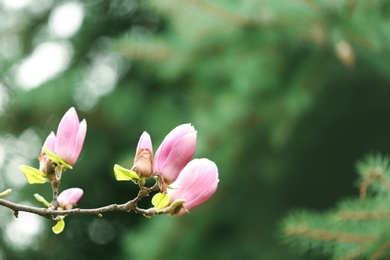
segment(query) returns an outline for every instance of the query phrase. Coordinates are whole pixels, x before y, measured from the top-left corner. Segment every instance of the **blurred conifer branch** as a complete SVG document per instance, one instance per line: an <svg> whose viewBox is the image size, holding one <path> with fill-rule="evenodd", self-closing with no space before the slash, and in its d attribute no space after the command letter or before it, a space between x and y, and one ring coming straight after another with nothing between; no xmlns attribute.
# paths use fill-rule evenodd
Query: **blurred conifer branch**
<svg viewBox="0 0 390 260"><path fill-rule="evenodd" d="M323 213L316 213L305 211L291 213L283 222L283 231L287 242L292 246L307 250L314 248L321 249L335 259L381 259L390 255L390 236L388 232L390 215L390 210L388 200L390 197L389 180L390 174L389 159L380 155L370 155L356 165L359 174L360 190L360 198L343 200L336 209Z"/></svg>
<svg viewBox="0 0 390 260"><path fill-rule="evenodd" d="M230 24L231 25L239 27L244 27L249 26L251 22L246 18L232 12L230 12L216 5L200 0L191 0L183 1L179 1L175 0L171 2L173 2L185 4L191 7L195 7L196 8L200 11L208 14L218 18Z"/></svg>
<svg viewBox="0 0 390 260"><path fill-rule="evenodd" d="M160 61L166 58L170 55L172 51L168 46L160 44L140 43L142 42L126 41L127 42L120 41L117 46L119 52L125 57L134 60L138 60L151 62L156 61Z"/></svg>

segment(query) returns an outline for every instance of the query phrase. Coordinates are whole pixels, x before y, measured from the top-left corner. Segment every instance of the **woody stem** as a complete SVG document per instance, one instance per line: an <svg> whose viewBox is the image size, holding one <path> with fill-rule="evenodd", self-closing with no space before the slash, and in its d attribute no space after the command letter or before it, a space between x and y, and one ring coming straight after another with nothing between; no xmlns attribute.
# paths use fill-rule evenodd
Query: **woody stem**
<svg viewBox="0 0 390 260"><path fill-rule="evenodd" d="M49 181L52 187L53 195L53 199L51 203L50 204L50 208L55 210L56 209L58 208L59 204L57 200L58 196L58 191L61 178L64 169L61 165L57 165L54 169L54 174L51 174L49 177Z"/></svg>

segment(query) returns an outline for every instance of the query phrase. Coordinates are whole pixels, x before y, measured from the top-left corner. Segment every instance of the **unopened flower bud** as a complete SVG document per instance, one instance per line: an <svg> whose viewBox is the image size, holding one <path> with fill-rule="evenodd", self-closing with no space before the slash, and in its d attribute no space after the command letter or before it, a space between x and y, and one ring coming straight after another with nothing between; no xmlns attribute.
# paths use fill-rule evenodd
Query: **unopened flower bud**
<svg viewBox="0 0 390 260"><path fill-rule="evenodd" d="M147 149L140 149L142 150L138 150L136 156L134 160L134 164L133 169L140 177L148 178L151 176L153 168L153 164L152 155L151 151Z"/></svg>
<svg viewBox="0 0 390 260"><path fill-rule="evenodd" d="M185 202L176 207L172 215L176 216L180 216L186 213L208 200L215 192L217 188L219 180L218 177L218 170L216 164L208 159L203 158L201 159L195 159L188 163L174 183L172 183L172 189L167 190L172 205L176 201L182 202L183 200Z"/></svg>
<svg viewBox="0 0 390 260"><path fill-rule="evenodd" d="M194 127L190 124L182 124L173 129L165 138L155 154L154 161L153 172L156 173L164 178L165 183L169 185L175 181L179 174L187 164L192 158L195 152L196 148L196 143L197 133Z"/></svg>
<svg viewBox="0 0 390 260"><path fill-rule="evenodd" d="M57 135L53 132L51 132L45 141L43 147L47 147L65 162L70 165L74 166L78 158L82 148L86 134L87 129L87 125L85 119L80 122L75 108L71 107L65 114L59 123L57 131ZM48 167L49 163L42 148L42 152L39 158L40 162L40 170L45 173L51 170Z"/></svg>
<svg viewBox="0 0 390 260"><path fill-rule="evenodd" d="M73 208L81 198L83 195L83 190L79 188L70 188L65 190L58 196L57 200L58 202L60 207L67 210Z"/></svg>
<svg viewBox="0 0 390 260"><path fill-rule="evenodd" d="M149 178L153 172L153 153L152 142L150 136L147 132L143 132L139 140L137 147L136 155L134 159L134 165L132 169L133 170L137 173L140 177Z"/></svg>

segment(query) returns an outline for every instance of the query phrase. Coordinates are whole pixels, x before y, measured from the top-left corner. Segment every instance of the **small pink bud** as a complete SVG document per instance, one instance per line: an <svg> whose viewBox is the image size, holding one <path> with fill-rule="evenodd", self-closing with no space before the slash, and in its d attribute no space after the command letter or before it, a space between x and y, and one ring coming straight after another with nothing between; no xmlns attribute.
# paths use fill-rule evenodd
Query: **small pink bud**
<svg viewBox="0 0 390 260"><path fill-rule="evenodd" d="M192 158L195 152L196 148L196 141L197 133L194 128L191 124L182 124L173 129L165 138L155 154L154 161L153 172L158 174L164 178L165 183L169 185L174 182L181 171L187 164Z"/></svg>
<svg viewBox="0 0 390 260"><path fill-rule="evenodd" d="M150 135L145 131L144 131L141 136L138 143L136 150L137 151L143 149L147 149L151 151L152 154L153 152L152 143Z"/></svg>
<svg viewBox="0 0 390 260"><path fill-rule="evenodd" d="M83 190L79 188L69 188L60 193L60 194L57 199L58 202L60 207L67 210L68 209L72 209L77 203L81 198L83 195Z"/></svg>
<svg viewBox="0 0 390 260"><path fill-rule="evenodd" d="M167 191L171 201L172 202L178 199L183 199L186 201L175 210L174 216L180 216L186 213L208 200L215 192L217 188L219 180L218 177L218 170L216 164L208 159L203 158L201 159L195 159L188 163L181 172L176 181L172 183L172 189L169 188Z"/></svg>
<svg viewBox="0 0 390 260"><path fill-rule="evenodd" d="M139 140L137 147L136 155L134 159L134 163L133 170L138 173L139 176L142 177L149 178L153 172L153 161L152 157L153 153L152 142L150 136L147 132L143 132Z"/></svg>
<svg viewBox="0 0 390 260"><path fill-rule="evenodd" d="M72 166L75 164L80 154L85 138L87 129L87 125L85 119L80 122L75 108L71 107L65 114L61 120L58 127L56 136L52 131L47 138L43 146L46 146L52 151L56 154L64 161Z"/></svg>
<svg viewBox="0 0 390 260"><path fill-rule="evenodd" d="M52 174L54 173L54 169L52 167L52 162L48 159L46 155L43 151L43 147L41 154L38 156L39 164L39 170L47 174ZM44 147L46 146L52 151L54 151L56 138L54 132L51 132L47 138L46 139L43 146Z"/></svg>

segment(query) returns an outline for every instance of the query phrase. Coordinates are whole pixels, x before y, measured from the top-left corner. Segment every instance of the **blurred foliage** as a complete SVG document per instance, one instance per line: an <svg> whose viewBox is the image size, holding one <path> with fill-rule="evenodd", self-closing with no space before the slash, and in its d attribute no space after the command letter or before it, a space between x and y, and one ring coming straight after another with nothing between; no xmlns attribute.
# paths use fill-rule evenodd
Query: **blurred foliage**
<svg viewBox="0 0 390 260"><path fill-rule="evenodd" d="M345 0L337 1L268 1L174 0L160 1L88 0L80 2L84 9L83 23L77 34L66 40L51 33L48 22L55 7L67 1L39 0L22 9L8 11L4 1L0 16L4 22L0 27L0 128L4 159L0 161L0 188L14 188L9 200L34 203L34 192L49 198L50 186L13 186L12 178L19 178L18 165L26 162L18 159L29 158L33 166L37 164L34 153L38 154L42 142L70 106L74 106L88 123L87 139L78 164L62 179L61 188L76 186L84 188L85 194L78 206L85 208L125 202L137 193L135 185L115 181L112 170L114 163L130 166L139 136L145 129L152 135L155 150L167 133L178 124L192 122L198 131L197 157L207 157L216 162L220 173L219 189L210 201L180 219L163 216L147 219L134 214L106 213L103 218L91 216L69 216L64 234L56 236L50 230L53 223L43 222L42 230L30 246L18 247L7 241L7 235L0 238L0 259L23 259L28 255L32 259L107 259L139 258L144 259L212 259L302 259L302 255L287 250L278 237L279 221L291 208L304 207L318 210L332 205L339 198L358 193L352 183L356 176L353 164L367 152L390 153L390 123L386 112L390 110L390 69L387 63L390 57L390 3L386 1ZM63 72L31 89L22 88L16 79L19 66L39 45L49 42L66 42L71 61ZM13 218L7 209L0 208L1 228L5 230ZM315 252L310 252L303 256L313 260L320 255Z"/></svg>
<svg viewBox="0 0 390 260"><path fill-rule="evenodd" d="M389 256L389 236L387 231L390 214L388 204L390 185L389 178L390 172L389 163L389 159L380 155L370 155L356 165L359 175L360 197L348 198L338 203L337 207L321 214L304 210L295 211L287 216L283 222L283 231L285 241L295 248L299 248L303 252L310 250L317 250L331 259L387 259Z"/></svg>

